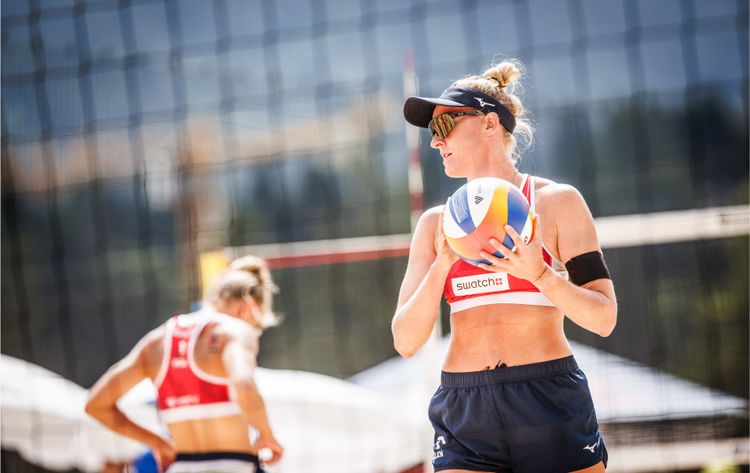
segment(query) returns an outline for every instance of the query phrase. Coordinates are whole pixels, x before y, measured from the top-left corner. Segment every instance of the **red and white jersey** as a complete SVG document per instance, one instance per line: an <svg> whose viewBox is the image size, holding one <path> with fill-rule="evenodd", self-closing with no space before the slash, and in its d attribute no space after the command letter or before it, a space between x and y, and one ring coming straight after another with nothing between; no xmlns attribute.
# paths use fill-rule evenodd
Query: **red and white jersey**
<svg viewBox="0 0 750 473"><path fill-rule="evenodd" d="M493 304L516 304L546 306L555 306L530 281L518 278L506 273L490 272L459 259L452 267L445 282L444 295L451 308L451 313L462 311L470 308ZM530 204L531 212L535 214L534 180L532 176L524 175L520 188ZM567 272L564 266L543 244L542 252L544 261L555 271L567 278Z"/></svg>
<svg viewBox="0 0 750 473"><path fill-rule="evenodd" d="M157 405L165 422L169 423L199 419L240 415L242 411L235 400L227 378L211 375L201 370L194 361L195 346L201 332L211 317L177 315L167 322L164 340L164 357L155 381L158 394Z"/></svg>

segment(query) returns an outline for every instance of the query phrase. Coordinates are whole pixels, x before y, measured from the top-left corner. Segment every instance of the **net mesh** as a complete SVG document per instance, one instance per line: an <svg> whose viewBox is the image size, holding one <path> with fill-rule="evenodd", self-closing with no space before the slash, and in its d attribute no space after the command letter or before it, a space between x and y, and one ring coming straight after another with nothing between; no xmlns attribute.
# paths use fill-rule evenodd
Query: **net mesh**
<svg viewBox="0 0 750 473"><path fill-rule="evenodd" d="M744 1L495 1L377 1L32 0L2 3L2 352L47 368L87 387L149 330L176 313L186 312L201 297L200 255L221 248L410 233L406 140L401 112L405 53L412 52L421 95L437 95L452 81L507 56L520 59L528 66L524 99L537 124L537 144L524 152L520 170L577 186L596 217L748 204L748 4ZM570 324L565 329L572 340L745 400L748 396L748 236L604 249L620 300L618 328L603 340ZM407 258L393 257L279 269L273 274L282 291L275 307L286 321L263 336L261 366L309 370L346 379L394 356L389 326ZM442 203L462 182L447 178L425 135L420 145L425 207ZM747 423L732 424L718 407L708 418L713 437L747 436ZM19 461L3 450L3 467L24 472ZM655 431L668 441L676 428ZM448 311L443 311L443 332L449 332Z"/></svg>

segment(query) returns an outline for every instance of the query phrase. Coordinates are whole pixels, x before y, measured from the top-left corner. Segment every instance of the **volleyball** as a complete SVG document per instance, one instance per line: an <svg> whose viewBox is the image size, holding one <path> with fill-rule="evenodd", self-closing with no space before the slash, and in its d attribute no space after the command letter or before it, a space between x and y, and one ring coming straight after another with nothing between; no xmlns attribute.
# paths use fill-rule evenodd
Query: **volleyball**
<svg viewBox="0 0 750 473"><path fill-rule="evenodd" d="M513 239L503 230L506 224L511 226L527 244L533 239L533 217L529 203L521 191L511 183L502 179L491 177L484 177L470 181L458 189L448 200L445 206L443 218L443 228L447 243L459 257L470 264L489 263L480 256L480 251L485 251L499 257L503 257L489 242L492 237L511 250L514 246Z"/></svg>

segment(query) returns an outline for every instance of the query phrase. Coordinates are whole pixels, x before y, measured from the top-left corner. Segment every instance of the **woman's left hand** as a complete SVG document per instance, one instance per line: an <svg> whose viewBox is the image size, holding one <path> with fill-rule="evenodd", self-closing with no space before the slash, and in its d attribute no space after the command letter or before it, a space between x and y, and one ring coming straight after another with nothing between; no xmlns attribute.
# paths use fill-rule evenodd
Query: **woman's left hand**
<svg viewBox="0 0 750 473"><path fill-rule="evenodd" d="M547 266L542 257L542 239L540 217L536 214L533 222L534 228L532 240L526 245L514 229L510 225L505 225L505 231L511 238L515 245L513 249L509 249L496 239L491 239L490 243L504 258L494 256L486 251L480 252L481 257L493 264L478 263L480 267L488 271L509 273L515 277L534 282L538 280L546 270Z"/></svg>

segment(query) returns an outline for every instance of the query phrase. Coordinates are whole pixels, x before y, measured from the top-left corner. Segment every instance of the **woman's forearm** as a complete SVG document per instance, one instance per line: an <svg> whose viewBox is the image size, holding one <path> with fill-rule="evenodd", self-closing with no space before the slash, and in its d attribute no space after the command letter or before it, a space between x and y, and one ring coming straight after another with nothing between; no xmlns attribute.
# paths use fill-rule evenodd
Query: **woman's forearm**
<svg viewBox="0 0 750 473"><path fill-rule="evenodd" d="M254 381L249 380L232 383L235 389L236 398L245 418L249 424L256 428L262 437L273 437L272 431L265 406L265 402L258 391Z"/></svg>
<svg viewBox="0 0 750 473"><path fill-rule="evenodd" d="M562 277L548 267L534 285L570 319L575 323L585 329L604 337L610 335L616 325L617 313L617 301L602 292L577 286Z"/></svg>
<svg viewBox="0 0 750 473"><path fill-rule="evenodd" d="M152 448L157 449L161 443L166 442L163 438L155 433L142 427L131 420L121 411L115 406L108 408L98 408L87 406L86 411L89 415L111 430Z"/></svg>
<svg viewBox="0 0 750 473"><path fill-rule="evenodd" d="M404 304L398 308L392 322L392 328L395 349L406 358L413 356L428 340L432 331L438 315L445 280L450 268L440 264L436 261L430 267L427 273L415 291Z"/></svg>

